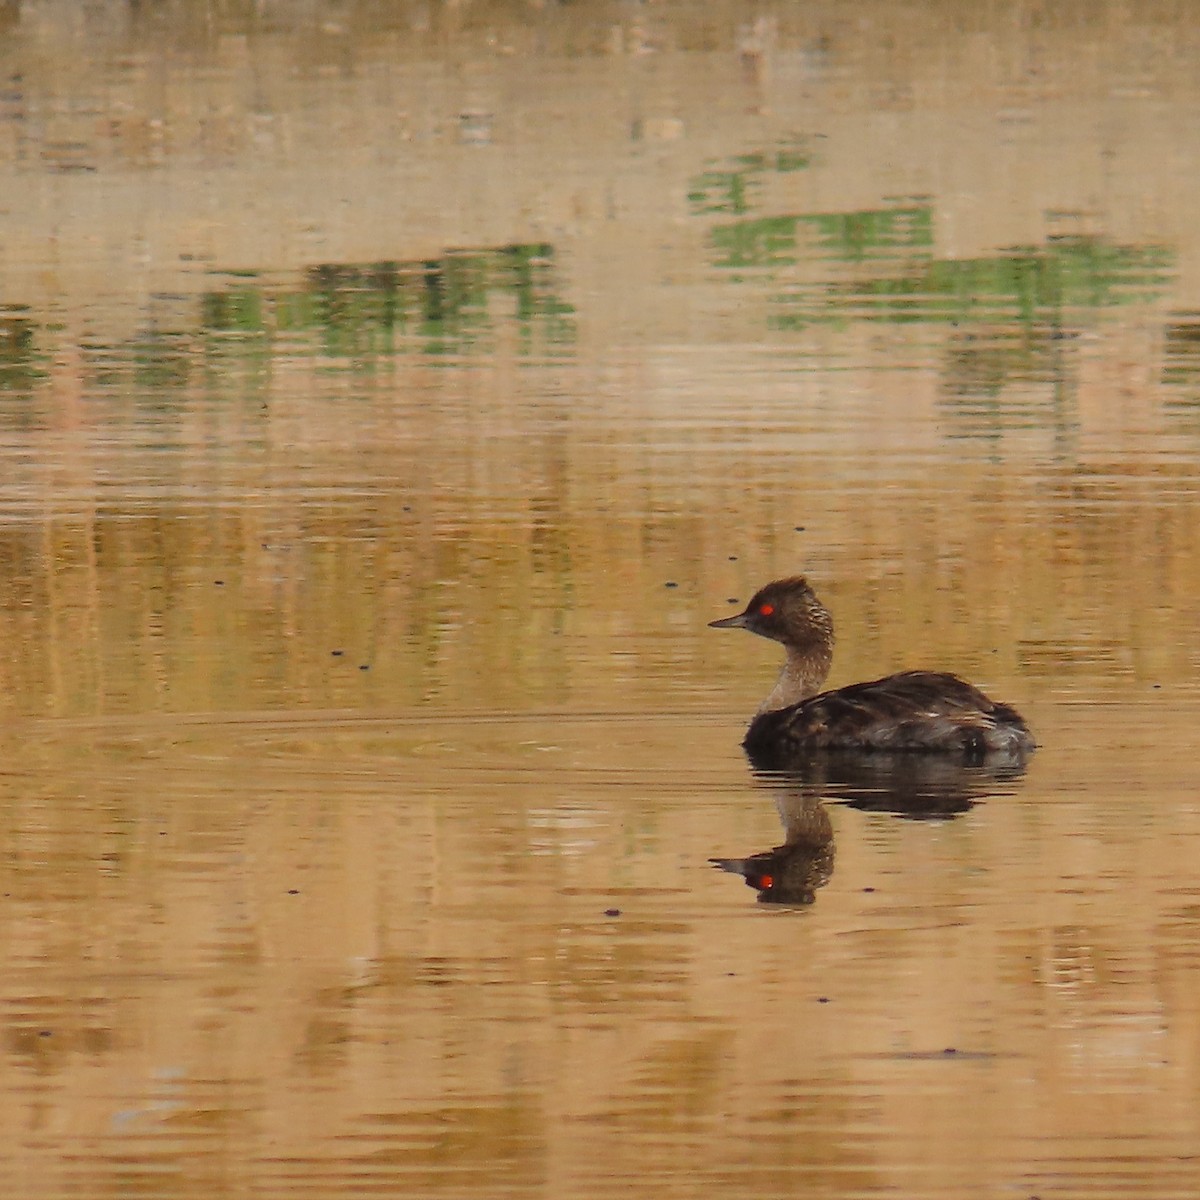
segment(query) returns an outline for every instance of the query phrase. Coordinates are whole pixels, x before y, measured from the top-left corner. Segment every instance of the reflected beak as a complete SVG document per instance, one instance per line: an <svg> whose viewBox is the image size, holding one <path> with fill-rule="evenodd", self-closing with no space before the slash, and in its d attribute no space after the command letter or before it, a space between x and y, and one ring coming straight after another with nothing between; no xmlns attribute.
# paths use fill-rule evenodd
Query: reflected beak
<svg viewBox="0 0 1200 1200"><path fill-rule="evenodd" d="M715 628L746 628L746 615L744 612L733 616L709 622L709 626Z"/></svg>

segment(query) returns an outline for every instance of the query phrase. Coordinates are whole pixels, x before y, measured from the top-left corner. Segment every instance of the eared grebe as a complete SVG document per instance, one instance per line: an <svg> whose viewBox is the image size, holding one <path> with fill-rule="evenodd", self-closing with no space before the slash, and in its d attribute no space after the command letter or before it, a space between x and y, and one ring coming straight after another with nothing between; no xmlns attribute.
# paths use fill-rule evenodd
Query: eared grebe
<svg viewBox="0 0 1200 1200"><path fill-rule="evenodd" d="M742 613L709 623L715 628L741 628L782 643L788 655L778 681L753 718L743 743L752 759L776 763L816 750L909 751L960 754L966 761L979 762L993 753L1019 758L1036 747L1025 721L1012 707L991 700L979 690L952 674L914 670L821 693L820 689L830 669L834 639L832 618L802 576L771 582L756 593Z"/></svg>

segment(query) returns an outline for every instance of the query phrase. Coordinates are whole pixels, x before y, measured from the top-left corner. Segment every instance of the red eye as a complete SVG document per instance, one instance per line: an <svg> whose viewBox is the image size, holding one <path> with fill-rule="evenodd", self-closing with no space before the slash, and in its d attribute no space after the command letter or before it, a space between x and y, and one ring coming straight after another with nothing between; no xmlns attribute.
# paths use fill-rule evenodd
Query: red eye
<svg viewBox="0 0 1200 1200"><path fill-rule="evenodd" d="M761 616L768 617L774 614L775 610L774 604L766 603L760 604L759 612Z"/></svg>

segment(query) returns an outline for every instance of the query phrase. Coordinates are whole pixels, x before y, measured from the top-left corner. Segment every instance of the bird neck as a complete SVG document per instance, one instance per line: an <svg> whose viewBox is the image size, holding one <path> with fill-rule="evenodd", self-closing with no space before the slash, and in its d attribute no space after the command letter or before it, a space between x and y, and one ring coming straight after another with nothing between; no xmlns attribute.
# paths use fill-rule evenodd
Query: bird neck
<svg viewBox="0 0 1200 1200"><path fill-rule="evenodd" d="M775 685L758 710L759 714L780 710L796 704L818 693L829 672L832 659L832 645L821 642L815 642L803 647L788 647L787 658Z"/></svg>

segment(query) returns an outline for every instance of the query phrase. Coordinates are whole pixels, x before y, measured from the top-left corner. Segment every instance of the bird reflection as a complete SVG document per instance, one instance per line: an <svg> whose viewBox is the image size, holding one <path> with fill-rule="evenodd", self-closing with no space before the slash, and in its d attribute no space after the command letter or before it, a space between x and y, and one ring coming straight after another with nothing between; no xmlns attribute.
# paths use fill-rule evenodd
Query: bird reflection
<svg viewBox="0 0 1200 1200"><path fill-rule="evenodd" d="M1001 791L1024 775L1025 754L991 754L980 762L967 763L936 755L905 753L890 754L823 751L790 762L785 769L755 760L757 780L774 792L786 839L778 847L742 858L713 858L709 860L717 868L742 876L747 885L757 889L759 902L801 906L813 903L816 890L830 881L834 862L834 837L827 802L875 813L883 813L910 819L953 819L968 811L980 800Z"/></svg>
<svg viewBox="0 0 1200 1200"><path fill-rule="evenodd" d="M742 858L715 858L708 860L720 869L742 876L747 885L757 890L759 902L794 905L812 904L816 890L827 883L833 872L834 854L833 830L828 811L819 795L797 791L779 793L777 802L785 833L785 842L780 846Z"/></svg>
<svg viewBox="0 0 1200 1200"><path fill-rule="evenodd" d="M753 761L760 778L857 809L916 819L954 818L968 811L982 799L1001 790L1024 774L1027 755L1021 752L994 753L974 762L937 755L898 752L893 754L827 751L794 760L781 770L760 759Z"/></svg>

